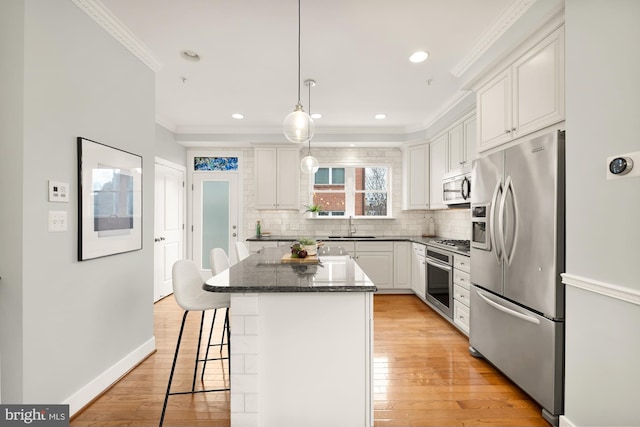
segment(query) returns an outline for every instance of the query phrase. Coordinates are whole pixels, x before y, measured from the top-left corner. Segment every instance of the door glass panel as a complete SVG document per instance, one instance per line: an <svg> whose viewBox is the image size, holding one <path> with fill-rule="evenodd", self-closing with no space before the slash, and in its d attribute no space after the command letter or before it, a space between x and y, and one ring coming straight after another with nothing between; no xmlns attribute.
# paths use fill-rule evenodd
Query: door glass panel
<svg viewBox="0 0 640 427"><path fill-rule="evenodd" d="M216 247L222 248L229 256L228 231L230 229L229 210L229 181L203 181L202 187L202 269L209 270L210 266L209 254L211 250Z"/></svg>

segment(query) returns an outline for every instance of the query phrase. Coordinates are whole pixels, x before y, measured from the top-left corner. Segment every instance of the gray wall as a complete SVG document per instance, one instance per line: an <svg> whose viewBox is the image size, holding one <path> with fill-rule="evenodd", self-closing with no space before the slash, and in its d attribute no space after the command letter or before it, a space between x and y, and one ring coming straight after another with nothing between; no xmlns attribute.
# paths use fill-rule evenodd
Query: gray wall
<svg viewBox="0 0 640 427"><path fill-rule="evenodd" d="M8 100L2 96L3 112L9 102L16 122L7 131L3 125L2 159L6 149L13 163L8 169L0 168L3 183L10 183L2 203L3 218L8 216L11 228L1 225L4 238L0 239L1 276L8 276L0 282L0 352L2 353L2 402L61 403L125 358L130 353L153 340L153 178L155 123L154 123L154 73L70 1L18 0L0 3L0 16L11 22L9 30L3 27L3 56L17 69L9 73L2 69L2 90L8 88L11 96ZM143 156L143 250L78 263L77 261L77 160L76 137L81 136ZM47 180L64 181L70 183L71 202L65 204L47 202ZM47 229L48 210L68 211L69 227L67 232L49 233ZM5 31L11 31L11 43L25 50L5 57ZM19 76L13 74L22 73L25 84L20 85ZM18 128L22 120L23 135Z"/></svg>
<svg viewBox="0 0 640 427"><path fill-rule="evenodd" d="M156 130L156 145L155 143L156 156L180 165L186 166L186 147L176 143L175 134L169 130L160 125L156 124L155 128Z"/></svg>
<svg viewBox="0 0 640 427"><path fill-rule="evenodd" d="M640 177L610 181L606 179L606 157L640 150L640 62L635 45L640 39L640 2L636 0L566 0L566 9L567 189L567 273L594 281L603 282L606 287L617 286L632 294L640 295L640 252L638 245L640 238ZM637 364L640 359L640 306L574 287L567 286L566 319L566 417L575 425L583 426L640 425L640 411L638 407L638 388L640 373Z"/></svg>
<svg viewBox="0 0 640 427"><path fill-rule="evenodd" d="M23 222L22 217L23 193L23 151L21 142L23 138L22 113L24 104L23 97L23 53L22 48L24 40L24 5L20 2L3 0L0 4L0 57L5 59L0 60L0 183L4 189L0 207L0 361L1 385L0 392L3 402L10 397L20 400L22 393L22 295L22 255L23 249L22 236Z"/></svg>

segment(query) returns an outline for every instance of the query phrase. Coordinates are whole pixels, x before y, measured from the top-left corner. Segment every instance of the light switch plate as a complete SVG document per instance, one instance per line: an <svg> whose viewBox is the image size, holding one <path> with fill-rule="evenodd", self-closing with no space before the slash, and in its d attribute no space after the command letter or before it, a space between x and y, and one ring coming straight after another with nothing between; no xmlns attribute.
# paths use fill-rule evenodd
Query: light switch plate
<svg viewBox="0 0 640 427"><path fill-rule="evenodd" d="M60 182L54 181L49 180L49 202L62 202L69 203L69 184L64 182Z"/></svg>
<svg viewBox="0 0 640 427"><path fill-rule="evenodd" d="M67 211L48 211L48 232L62 232L67 231L67 225L68 221L67 216Z"/></svg>

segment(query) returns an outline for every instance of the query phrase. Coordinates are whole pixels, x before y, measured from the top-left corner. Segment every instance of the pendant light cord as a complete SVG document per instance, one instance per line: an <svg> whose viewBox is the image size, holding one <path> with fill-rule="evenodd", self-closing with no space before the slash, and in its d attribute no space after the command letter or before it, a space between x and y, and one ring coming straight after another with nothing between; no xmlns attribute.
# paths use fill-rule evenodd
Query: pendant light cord
<svg viewBox="0 0 640 427"><path fill-rule="evenodd" d="M300 105L301 92L300 88L301 72L301 0L298 0L298 104Z"/></svg>
<svg viewBox="0 0 640 427"><path fill-rule="evenodd" d="M308 106L309 116L311 116L311 89L312 85L311 81L309 81L308 88ZM311 156L311 152L310 147L311 137L308 141L308 155Z"/></svg>

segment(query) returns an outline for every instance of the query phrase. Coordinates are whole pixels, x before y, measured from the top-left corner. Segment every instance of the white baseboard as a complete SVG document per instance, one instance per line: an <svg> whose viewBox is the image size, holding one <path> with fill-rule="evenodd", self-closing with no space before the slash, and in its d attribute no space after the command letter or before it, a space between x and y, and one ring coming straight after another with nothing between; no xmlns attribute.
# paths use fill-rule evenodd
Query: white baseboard
<svg viewBox="0 0 640 427"><path fill-rule="evenodd" d="M72 416L104 391L130 370L151 354L156 349L155 342L155 337L152 338L133 351L79 390L61 403L69 405L69 415Z"/></svg>
<svg viewBox="0 0 640 427"><path fill-rule="evenodd" d="M559 427L578 427L574 424L567 418L563 415L559 417Z"/></svg>

